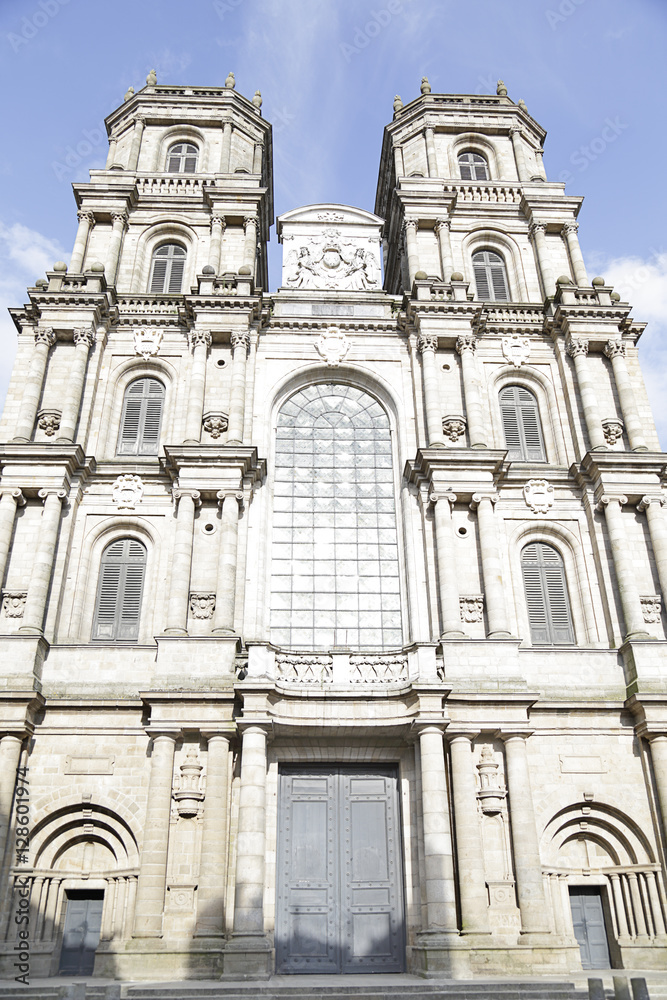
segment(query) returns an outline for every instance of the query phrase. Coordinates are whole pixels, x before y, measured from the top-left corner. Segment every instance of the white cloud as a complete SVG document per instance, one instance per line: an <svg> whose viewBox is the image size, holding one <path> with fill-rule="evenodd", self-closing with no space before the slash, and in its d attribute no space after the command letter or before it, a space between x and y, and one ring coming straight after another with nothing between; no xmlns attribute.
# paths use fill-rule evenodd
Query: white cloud
<svg viewBox="0 0 667 1000"><path fill-rule="evenodd" d="M639 356L660 439L664 450L667 446L667 412L665 387L667 383L667 252L655 251L647 260L637 256L606 258L596 255L591 258L595 265L591 272L604 274L606 282L614 287L623 300L632 304L632 317L639 322L647 322L648 325L639 342Z"/></svg>

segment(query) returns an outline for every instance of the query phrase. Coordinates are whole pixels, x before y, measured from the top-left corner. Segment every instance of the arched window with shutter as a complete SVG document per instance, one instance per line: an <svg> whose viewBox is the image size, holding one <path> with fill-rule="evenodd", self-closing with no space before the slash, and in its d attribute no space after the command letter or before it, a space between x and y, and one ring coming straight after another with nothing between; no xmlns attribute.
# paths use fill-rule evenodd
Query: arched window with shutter
<svg viewBox="0 0 667 1000"><path fill-rule="evenodd" d="M132 381L125 391L117 451L117 455L132 455L145 456L158 454L159 441L165 391L165 386L158 380L149 376Z"/></svg>
<svg viewBox="0 0 667 1000"><path fill-rule="evenodd" d="M560 645L574 644L575 639L564 568L562 557L551 545L539 542L528 544L523 550L521 556L521 564L532 643L537 644Z"/></svg>
<svg viewBox="0 0 667 1000"><path fill-rule="evenodd" d="M96 601L92 639L100 641L134 641L138 640L141 605L147 555L145 545L133 538L124 538L113 542L105 549L102 556Z"/></svg>
<svg viewBox="0 0 667 1000"><path fill-rule="evenodd" d="M172 173L192 173L196 172L198 159L198 147L191 143L182 142L171 146L167 155L167 172Z"/></svg>
<svg viewBox="0 0 667 1000"><path fill-rule="evenodd" d="M506 446L508 450L510 460L544 462L546 458L537 398L526 387L514 385L502 389L499 399Z"/></svg>
<svg viewBox="0 0 667 1000"><path fill-rule="evenodd" d="M490 180L487 160L481 154L469 151L458 155L458 159L460 174L462 180Z"/></svg>
<svg viewBox="0 0 667 1000"><path fill-rule="evenodd" d="M173 293L177 294L181 292L186 259L186 251L179 244L164 244L155 250L153 254L149 287L149 291L153 293Z"/></svg>
<svg viewBox="0 0 667 1000"><path fill-rule="evenodd" d="M504 259L497 253L489 250L482 250L475 253L472 259L478 299L493 301L509 301L509 287Z"/></svg>

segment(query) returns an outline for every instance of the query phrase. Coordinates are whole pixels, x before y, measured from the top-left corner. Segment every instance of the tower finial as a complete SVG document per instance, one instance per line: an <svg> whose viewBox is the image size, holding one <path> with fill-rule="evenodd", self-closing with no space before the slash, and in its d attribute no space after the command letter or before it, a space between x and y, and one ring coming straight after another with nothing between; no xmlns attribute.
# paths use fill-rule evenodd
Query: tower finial
<svg viewBox="0 0 667 1000"><path fill-rule="evenodd" d="M498 96L506 97L508 92L503 80L499 79L497 83L497 90L496 92Z"/></svg>
<svg viewBox="0 0 667 1000"><path fill-rule="evenodd" d="M394 99L393 106L394 114L397 114L403 107L403 103L401 97L397 94Z"/></svg>
<svg viewBox="0 0 667 1000"><path fill-rule="evenodd" d="M134 95L134 89L131 85L126 92L124 96L124 102L126 102L130 100Z"/></svg>
<svg viewBox="0 0 667 1000"><path fill-rule="evenodd" d="M524 100L523 99L519 99L518 103L518 107L525 112L528 113L526 104Z"/></svg>
<svg viewBox="0 0 667 1000"><path fill-rule="evenodd" d="M421 80L421 84L420 89L422 95L429 94L431 93L431 87L427 77L425 75Z"/></svg>
<svg viewBox="0 0 667 1000"><path fill-rule="evenodd" d="M225 87L229 89L234 89L236 81L235 80L235 76L234 72L230 71L225 81Z"/></svg>
<svg viewBox="0 0 667 1000"><path fill-rule="evenodd" d="M146 81L147 86L151 87L155 86L157 82L157 78L155 69L151 69L147 76Z"/></svg>
<svg viewBox="0 0 667 1000"><path fill-rule="evenodd" d="M262 98L260 90L256 90L256 91L252 100L253 105L259 110L262 105Z"/></svg>

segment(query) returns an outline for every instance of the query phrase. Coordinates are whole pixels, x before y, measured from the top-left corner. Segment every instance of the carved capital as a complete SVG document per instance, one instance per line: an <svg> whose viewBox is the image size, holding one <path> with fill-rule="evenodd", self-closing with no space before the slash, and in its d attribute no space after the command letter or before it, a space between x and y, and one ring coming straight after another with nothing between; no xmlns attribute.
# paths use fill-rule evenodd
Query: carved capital
<svg viewBox="0 0 667 1000"><path fill-rule="evenodd" d="M193 502L195 507L199 507L201 504L201 492L193 488L182 487L177 485L172 488L172 496L175 506L182 497L189 497Z"/></svg>
<svg viewBox="0 0 667 1000"><path fill-rule="evenodd" d="M250 342L249 333L246 331L232 331L230 339L231 345L233 350L239 347L247 351Z"/></svg>
<svg viewBox="0 0 667 1000"><path fill-rule="evenodd" d="M469 350L474 352L476 348L476 341L477 339L473 333L460 334L456 342L456 349L459 354L462 355L464 351Z"/></svg>
<svg viewBox="0 0 667 1000"><path fill-rule="evenodd" d="M404 229L407 233L407 231L411 230L416 233L418 226L418 220L409 218L404 221Z"/></svg>
<svg viewBox="0 0 667 1000"><path fill-rule="evenodd" d="M6 489L0 490L0 500L6 495L12 497L17 506L25 506L26 500L20 488L15 488L13 489Z"/></svg>
<svg viewBox="0 0 667 1000"><path fill-rule="evenodd" d="M437 352L438 340L437 336L433 335L428 336L420 334L417 341L418 351L423 354L427 351Z"/></svg>
<svg viewBox="0 0 667 1000"><path fill-rule="evenodd" d="M236 499L239 509L243 506L244 496L243 491L226 490L221 490L216 493L216 497L218 501L218 504L221 508L226 498L231 498Z"/></svg>
<svg viewBox="0 0 667 1000"><path fill-rule="evenodd" d="M441 231L450 231L451 225L450 219L438 218L435 223L435 227L434 227L436 235L439 235Z"/></svg>
<svg viewBox="0 0 667 1000"><path fill-rule="evenodd" d="M126 227L128 220L128 213L124 210L110 211L110 216L113 225L120 224L121 231Z"/></svg>
<svg viewBox="0 0 667 1000"><path fill-rule="evenodd" d="M86 209L81 209L77 211L77 218L80 223L86 221L91 228L95 225L95 217L93 211Z"/></svg>
<svg viewBox="0 0 667 1000"><path fill-rule="evenodd" d="M589 341L579 338L572 338L567 342L566 351L569 356L574 358L578 356L587 356L589 349Z"/></svg>
<svg viewBox="0 0 667 1000"><path fill-rule="evenodd" d="M51 328L40 328L35 331L35 345L45 344L49 348L55 344L57 339L55 331Z"/></svg>
<svg viewBox="0 0 667 1000"><path fill-rule="evenodd" d="M450 505L450 511L452 506L457 500L457 495L454 493L449 491L440 493L434 491L429 494L428 498L429 504L434 506L441 500L446 500Z"/></svg>
<svg viewBox="0 0 667 1000"><path fill-rule="evenodd" d="M471 498L470 509L474 511L480 506L483 501L489 501L493 507L498 501L498 495L491 493L486 494L478 493L474 493Z"/></svg>
<svg viewBox="0 0 667 1000"><path fill-rule="evenodd" d="M258 223L258 219L257 216L245 216L243 222L244 230L247 234L248 227L252 226L256 227Z"/></svg>
<svg viewBox="0 0 667 1000"><path fill-rule="evenodd" d="M604 354L610 359L612 359L619 356L624 357L626 356L626 345L622 340L613 339L606 342L604 349Z"/></svg>
<svg viewBox="0 0 667 1000"><path fill-rule="evenodd" d="M513 140L514 138L522 136L522 131L519 125L514 124L509 128L509 133Z"/></svg>
<svg viewBox="0 0 667 1000"><path fill-rule="evenodd" d="M545 222L536 222L531 223L529 228L529 232L532 237L535 237L539 235L545 235L547 226Z"/></svg>
<svg viewBox="0 0 667 1000"><path fill-rule="evenodd" d="M61 488L53 487L46 487L38 490L38 497L45 501L49 496L54 495L61 503L67 499L67 491Z"/></svg>
<svg viewBox="0 0 667 1000"><path fill-rule="evenodd" d="M604 494L599 499L596 508L599 512L608 508L610 505L617 504L621 507L629 502L627 496L619 494L618 495Z"/></svg>
<svg viewBox="0 0 667 1000"><path fill-rule="evenodd" d="M572 234L577 235L579 228L579 224L576 222L566 222L562 227L562 234L565 235Z"/></svg>
<svg viewBox="0 0 667 1000"><path fill-rule="evenodd" d="M89 327L87 328L74 328L73 333L73 340L75 345L83 344L89 349L95 344L95 332Z"/></svg>
<svg viewBox="0 0 667 1000"><path fill-rule="evenodd" d="M210 221L212 231L216 227L220 227L223 232L226 228L226 219L224 215L212 215Z"/></svg>
<svg viewBox="0 0 667 1000"><path fill-rule="evenodd" d="M144 115L140 114L136 114L134 118L134 122L135 128L142 130L146 124L146 119Z"/></svg>
<svg viewBox="0 0 667 1000"><path fill-rule="evenodd" d="M657 507L667 507L667 496L661 495L656 496L644 495L637 506L637 510L641 513L645 511L649 506L654 505Z"/></svg>
<svg viewBox="0 0 667 1000"><path fill-rule="evenodd" d="M188 337L190 349L194 351L195 348L204 347L208 350L211 347L212 339L211 331L199 329L195 329L188 332Z"/></svg>

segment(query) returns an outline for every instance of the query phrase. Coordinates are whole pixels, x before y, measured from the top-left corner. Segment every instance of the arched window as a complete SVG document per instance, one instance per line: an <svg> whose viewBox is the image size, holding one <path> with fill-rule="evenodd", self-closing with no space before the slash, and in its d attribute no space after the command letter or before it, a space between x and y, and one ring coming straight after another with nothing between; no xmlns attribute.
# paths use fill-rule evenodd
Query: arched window
<svg viewBox="0 0 667 1000"><path fill-rule="evenodd" d="M158 248L153 254L151 273L149 288L150 292L165 293L181 293L186 257L186 251L180 246L176 244L165 244Z"/></svg>
<svg viewBox="0 0 667 1000"><path fill-rule="evenodd" d="M402 642L399 568L390 424L383 406L366 392L346 384L314 384L296 393L280 408L276 442L271 598L271 633L274 644L290 648L327 649L337 646L365 649L397 648Z"/></svg>
<svg viewBox="0 0 667 1000"><path fill-rule="evenodd" d="M119 438L117 450L117 455L157 455L165 391L164 385L155 378L145 377L133 381L126 389L123 405Z"/></svg>
<svg viewBox="0 0 667 1000"><path fill-rule="evenodd" d="M198 159L198 148L192 143L181 142L170 147L167 157L167 172L174 173L192 173L196 172Z"/></svg>
<svg viewBox="0 0 667 1000"><path fill-rule="evenodd" d="M488 250L475 252L472 258L478 300L509 301L509 289L504 259L499 254Z"/></svg>
<svg viewBox="0 0 667 1000"><path fill-rule="evenodd" d="M506 446L508 450L508 456L511 460L544 462L546 457L537 400L533 393L522 386L505 386L501 391L499 399Z"/></svg>
<svg viewBox="0 0 667 1000"><path fill-rule="evenodd" d="M489 180L489 173L487 160L481 154L472 152L466 152L458 155L458 161L462 180Z"/></svg>
<svg viewBox="0 0 667 1000"><path fill-rule="evenodd" d="M573 644L575 640L562 556L552 547L540 541L528 545L522 550L521 563L532 643L548 645Z"/></svg>
<svg viewBox="0 0 667 1000"><path fill-rule="evenodd" d="M93 640L134 641L138 638L141 604L146 562L146 547L133 537L114 541L104 550L101 561L92 636Z"/></svg>

